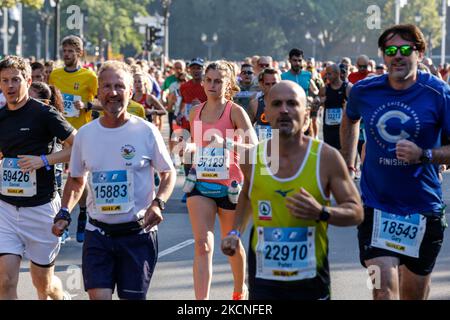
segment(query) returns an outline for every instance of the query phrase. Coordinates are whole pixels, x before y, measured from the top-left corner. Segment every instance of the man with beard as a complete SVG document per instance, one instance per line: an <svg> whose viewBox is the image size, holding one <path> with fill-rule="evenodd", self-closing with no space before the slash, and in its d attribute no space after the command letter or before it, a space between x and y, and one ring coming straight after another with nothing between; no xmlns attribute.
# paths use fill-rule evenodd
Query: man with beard
<svg viewBox="0 0 450 320"><path fill-rule="evenodd" d="M97 77L93 71L81 67L80 59L84 53L82 40L78 36L71 35L62 40L64 67L53 70L49 77L49 84L53 85L61 91L64 102L64 115L70 124L77 130L91 120L91 116L92 102L97 92L98 85L97 82ZM84 238L84 231L86 223L86 202L87 192L85 191L80 199L79 208L80 206L80 213L78 219L76 238L78 242L83 242Z"/></svg>
<svg viewBox="0 0 450 320"><path fill-rule="evenodd" d="M283 300L302 299L310 300L330 299L330 281L328 261L327 225L349 226L361 223L363 211L357 190L347 171L344 160L336 149L303 134L307 110L305 93L298 85L290 81L282 81L271 88L266 98L266 116L275 132L280 132L271 139L262 142L247 153L245 159L253 159L252 163L240 164L244 177L244 186L239 198L234 223L234 231L222 240L222 249L225 254L232 256L239 247L240 235L245 229L249 216L253 213L253 227L251 232L248 259L249 281L249 298L253 300L279 299ZM330 197L331 193L337 202L336 206L330 206Z"/></svg>
<svg viewBox="0 0 450 320"><path fill-rule="evenodd" d="M429 294L431 274L443 242L443 236L446 225L441 185L439 179L439 164L450 164L450 146L441 146L441 136L450 136L450 87L432 75L418 71L418 63L423 59L426 48L426 41L420 29L414 25L406 24L394 26L384 31L377 42L388 70L388 74L362 80L353 86L348 100L346 112L341 125L341 136L342 152L350 168L355 157L359 119L365 121L367 136L367 146L361 180L361 189L364 206L364 222L360 225L358 234L361 265L378 273L374 276L382 281L373 290L374 300L387 299L427 299Z"/></svg>
<svg viewBox="0 0 450 320"><path fill-rule="evenodd" d="M310 114L311 123L310 128L310 135L315 138L318 134L317 116L318 116L319 103L311 103L314 101L312 97L318 95L319 91L312 77L312 73L303 69L303 64L304 60L303 55L303 51L295 48L289 52L289 61L291 65L291 69L281 75L281 80L289 80L294 82L301 86L305 92L307 97L307 100L311 107Z"/></svg>
<svg viewBox="0 0 450 320"><path fill-rule="evenodd" d="M74 142L70 163L70 173L64 191L61 210L56 217L52 232L59 237L70 222L70 212L76 204L87 184L89 191L89 219L86 229L86 239L83 247L82 268L85 288L91 300L111 300L113 291L117 287L119 299L145 299L157 258L158 254L157 225L163 220L162 211L174 188L176 175L162 136L154 125L140 118L130 115L127 111L133 88L133 78L130 67L124 63L116 61L107 61L100 70L98 98L104 110L104 115L81 128ZM153 177L155 169L160 172L161 181L158 191L155 190Z"/></svg>

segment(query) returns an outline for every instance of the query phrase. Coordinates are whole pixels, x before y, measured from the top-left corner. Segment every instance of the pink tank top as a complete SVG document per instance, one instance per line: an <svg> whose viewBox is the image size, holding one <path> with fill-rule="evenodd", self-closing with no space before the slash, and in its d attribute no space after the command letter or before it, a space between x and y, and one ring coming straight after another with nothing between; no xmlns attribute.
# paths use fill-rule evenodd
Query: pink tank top
<svg viewBox="0 0 450 320"><path fill-rule="evenodd" d="M206 105L206 102L201 105L196 111L194 119L194 123L191 127L191 131L193 139L197 147L197 151L199 145L203 146L208 146L211 142L210 136L215 133L219 135L224 139L227 137L230 139L234 139L235 142L240 143L242 142L242 136L234 136L235 127L231 119L232 102L228 101L226 105L223 113L219 119L214 123L206 123L200 120L201 113ZM222 185L229 186L234 179L241 184L243 181L243 175L239 165L239 161L240 157L238 153L230 150L230 155L229 178L224 180L200 179L202 181L220 184ZM201 137L197 136L201 132ZM201 131L198 129L201 125Z"/></svg>

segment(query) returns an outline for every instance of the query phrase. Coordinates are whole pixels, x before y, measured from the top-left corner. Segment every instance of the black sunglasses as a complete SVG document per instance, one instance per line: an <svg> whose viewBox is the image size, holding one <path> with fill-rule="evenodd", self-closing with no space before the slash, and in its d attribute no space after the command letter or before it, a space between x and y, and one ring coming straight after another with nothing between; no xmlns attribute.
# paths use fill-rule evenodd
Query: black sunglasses
<svg viewBox="0 0 450 320"><path fill-rule="evenodd" d="M241 73L244 75L252 75L255 73L252 71L242 71Z"/></svg>
<svg viewBox="0 0 450 320"><path fill-rule="evenodd" d="M385 48L384 49L384 54L387 56L391 57L396 55L399 50L400 50L400 54L403 56L410 56L414 50L417 50L415 46L408 45L396 46L392 45Z"/></svg>

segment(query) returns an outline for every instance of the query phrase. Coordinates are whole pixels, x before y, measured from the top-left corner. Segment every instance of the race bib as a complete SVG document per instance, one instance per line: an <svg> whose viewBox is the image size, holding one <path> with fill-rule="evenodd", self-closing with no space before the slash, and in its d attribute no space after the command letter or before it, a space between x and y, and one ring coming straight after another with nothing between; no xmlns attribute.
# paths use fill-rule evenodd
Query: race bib
<svg viewBox="0 0 450 320"><path fill-rule="evenodd" d="M64 103L64 116L67 117L79 117L80 113L80 111L74 106L74 102L79 101L81 101L81 97L79 96L68 94L62 94Z"/></svg>
<svg viewBox="0 0 450 320"><path fill-rule="evenodd" d="M395 252L412 257L419 258L419 251L426 229L426 217L419 214L414 214L403 216L388 213L374 208L374 216L372 238L371 246Z"/></svg>
<svg viewBox="0 0 450 320"><path fill-rule="evenodd" d="M223 180L229 178L229 151L224 148L210 148L206 147L200 149L198 154L196 171L197 175L197 179L204 179Z"/></svg>
<svg viewBox="0 0 450 320"><path fill-rule="evenodd" d="M15 158L4 158L1 162L1 194L5 196L22 197L31 197L37 194L36 174L35 170L31 172L24 173L19 167L18 163L19 159Z"/></svg>
<svg viewBox="0 0 450 320"><path fill-rule="evenodd" d="M267 140L272 138L272 131L271 126L256 125L256 130L258 137L259 141Z"/></svg>
<svg viewBox="0 0 450 320"><path fill-rule="evenodd" d="M189 115L191 110L193 106L192 104L187 104L186 102L185 107L185 115L186 119L189 119Z"/></svg>
<svg viewBox="0 0 450 320"><path fill-rule="evenodd" d="M96 213L101 214L121 214L129 212L134 206L134 192L133 175L130 170L121 170L117 171L99 171L90 173L90 180L92 195L94 202L94 208Z"/></svg>
<svg viewBox="0 0 450 320"><path fill-rule="evenodd" d="M342 108L332 108L328 109L329 108L325 109L325 124L328 125L338 125L341 123L342 117Z"/></svg>
<svg viewBox="0 0 450 320"><path fill-rule="evenodd" d="M240 99L249 98L253 97L256 93L257 92L251 91L241 91L235 95L235 98Z"/></svg>
<svg viewBox="0 0 450 320"><path fill-rule="evenodd" d="M258 227L256 231L258 232L258 240L256 248L256 277L263 279L283 281L294 281L306 279L310 279L316 277L317 271L315 249L315 227L281 228L270 228Z"/></svg>

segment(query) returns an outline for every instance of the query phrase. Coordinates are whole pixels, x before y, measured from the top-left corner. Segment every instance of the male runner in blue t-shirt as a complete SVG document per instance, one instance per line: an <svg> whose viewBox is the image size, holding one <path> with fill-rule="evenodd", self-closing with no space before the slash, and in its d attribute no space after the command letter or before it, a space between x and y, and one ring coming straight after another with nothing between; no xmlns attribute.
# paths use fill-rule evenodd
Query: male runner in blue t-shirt
<svg viewBox="0 0 450 320"><path fill-rule="evenodd" d="M446 226L441 187L438 177L439 164L450 164L450 147L440 145L440 135L450 136L450 87L432 75L418 72L417 67L426 49L426 42L421 31L415 25L397 25L386 30L379 38L378 45L383 53L384 61L388 68L389 74L363 80L354 85L348 101L346 114L341 125L341 140L344 156L350 168L355 158L359 121L363 118L367 139L366 155L361 178L361 190L365 208L365 219L358 229L361 263L368 268L375 283L373 293L374 299L424 299L428 298L431 274L443 241L443 234Z"/></svg>

